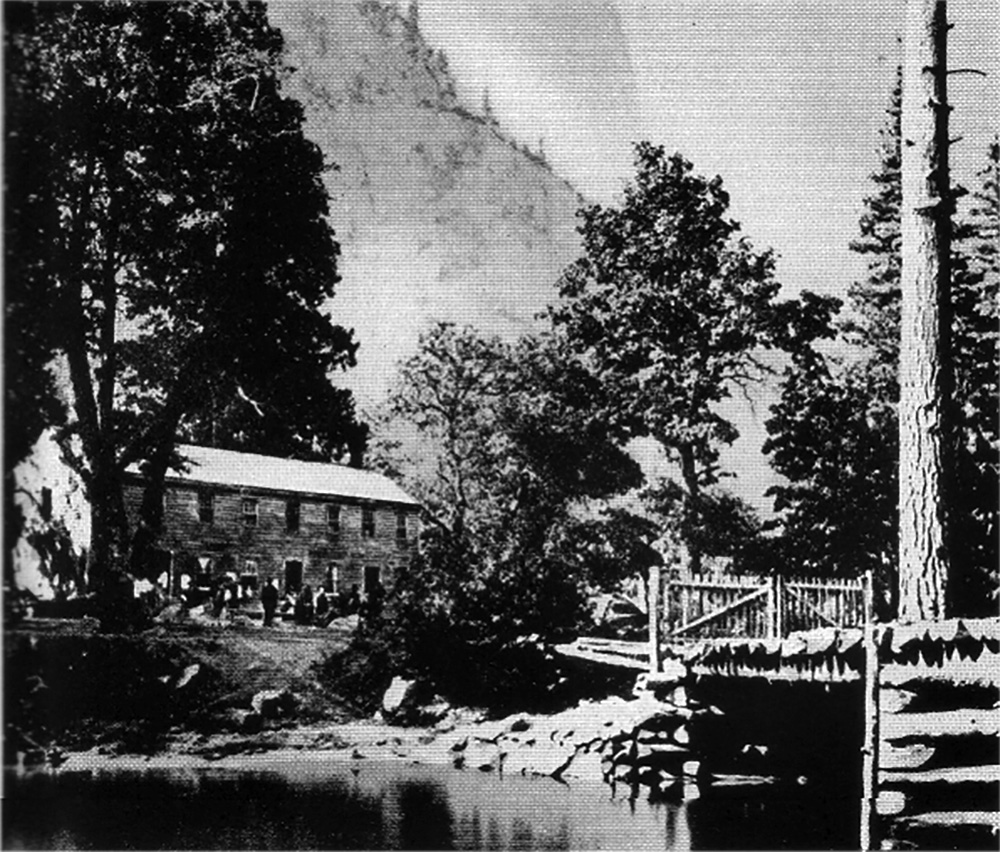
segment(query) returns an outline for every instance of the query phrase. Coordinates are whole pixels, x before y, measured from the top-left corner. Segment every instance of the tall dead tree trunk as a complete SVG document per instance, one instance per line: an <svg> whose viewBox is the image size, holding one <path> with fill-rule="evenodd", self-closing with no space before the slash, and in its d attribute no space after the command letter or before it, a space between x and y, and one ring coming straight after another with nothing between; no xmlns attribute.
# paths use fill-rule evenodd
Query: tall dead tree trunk
<svg viewBox="0 0 1000 852"><path fill-rule="evenodd" d="M907 620L944 617L949 560L947 533L947 408L950 395L950 238L952 199L949 187L946 76L947 17L945 0L907 0L904 45L902 117L902 239L899 437L899 618Z"/></svg>

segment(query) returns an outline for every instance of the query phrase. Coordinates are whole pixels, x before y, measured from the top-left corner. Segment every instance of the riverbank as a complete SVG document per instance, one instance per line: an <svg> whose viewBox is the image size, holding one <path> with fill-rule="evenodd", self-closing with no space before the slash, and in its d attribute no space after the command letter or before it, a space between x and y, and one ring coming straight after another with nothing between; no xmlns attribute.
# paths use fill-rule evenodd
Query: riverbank
<svg viewBox="0 0 1000 852"><path fill-rule="evenodd" d="M651 696L637 703L620 696L586 701L553 716L516 715L490 720L488 711L440 706L421 727L387 723L379 713L361 712L351 696L335 694L319 677L324 663L347 647L357 625L356 618L341 620L324 629L287 625L265 628L248 620L170 622L135 634L102 634L87 620L28 620L5 632L5 765L9 767L67 767L208 765L253 760L262 755L322 754L326 760L398 760L498 772L505 762L529 774L601 777L595 746L636 726L635 715L656 714Z"/></svg>
<svg viewBox="0 0 1000 852"><path fill-rule="evenodd" d="M60 772L197 769L210 767L251 770L304 761L317 764L345 763L360 767L363 761L443 766L470 771L599 781L611 775L613 755L623 753L622 744L632 742L651 720L673 717L679 710L646 694L631 700L615 697L597 701L585 701L570 710L550 715L515 714L501 719L486 719L481 711L452 710L444 723L429 727L405 727L374 720L304 725L291 723L251 735L224 732L204 734L178 729L170 732L154 753L143 754L100 746L67 750L55 746L44 764L35 763L34 769L54 769ZM18 771L33 771L21 756Z"/></svg>

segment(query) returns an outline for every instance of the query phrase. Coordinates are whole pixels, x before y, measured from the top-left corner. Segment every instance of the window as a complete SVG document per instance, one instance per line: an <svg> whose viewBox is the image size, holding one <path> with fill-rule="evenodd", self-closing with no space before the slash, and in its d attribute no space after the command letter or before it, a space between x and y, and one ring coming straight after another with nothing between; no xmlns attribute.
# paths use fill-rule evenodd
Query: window
<svg viewBox="0 0 1000 852"><path fill-rule="evenodd" d="M41 519L46 522L51 520L53 507L53 493L51 488L44 486L41 490L40 513Z"/></svg>
<svg viewBox="0 0 1000 852"><path fill-rule="evenodd" d="M340 567L336 564L331 564L327 570L325 587L327 592L333 594L339 594L340 590Z"/></svg>
<svg viewBox="0 0 1000 852"><path fill-rule="evenodd" d="M341 508L339 504L327 504L327 523L330 533L334 535L339 535L340 531L340 520Z"/></svg>
<svg viewBox="0 0 1000 852"><path fill-rule="evenodd" d="M206 524L210 524L214 523L214 496L211 492L203 491L198 493L198 513L199 521Z"/></svg>
<svg viewBox="0 0 1000 852"><path fill-rule="evenodd" d="M242 509L243 525L246 527L256 527L258 519L258 508L256 499L248 498L244 498L242 502Z"/></svg>
<svg viewBox="0 0 1000 852"><path fill-rule="evenodd" d="M396 539L400 542L405 542L407 538L407 519L405 510L398 510L396 517Z"/></svg>
<svg viewBox="0 0 1000 852"><path fill-rule="evenodd" d="M299 592L302 587L303 573L303 564L301 560L291 559L285 560L285 590L286 594L294 594Z"/></svg>
<svg viewBox="0 0 1000 852"><path fill-rule="evenodd" d="M301 510L301 503L297 500L289 500L286 504L286 528L288 532L298 532L300 528Z"/></svg>
<svg viewBox="0 0 1000 852"><path fill-rule="evenodd" d="M362 524L361 528L363 537L374 537L375 533L375 514L373 506L362 506Z"/></svg>

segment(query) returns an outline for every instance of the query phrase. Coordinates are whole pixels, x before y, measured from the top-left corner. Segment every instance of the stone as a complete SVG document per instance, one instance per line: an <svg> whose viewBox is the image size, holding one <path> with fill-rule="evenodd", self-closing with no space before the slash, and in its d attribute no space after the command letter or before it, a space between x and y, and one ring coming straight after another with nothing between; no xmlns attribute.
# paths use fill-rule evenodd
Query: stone
<svg viewBox="0 0 1000 852"><path fill-rule="evenodd" d="M239 729L241 733L248 734L253 734L261 732L263 728L263 718L261 714L253 711L238 710L237 713L241 715L239 722Z"/></svg>
<svg viewBox="0 0 1000 852"><path fill-rule="evenodd" d="M288 690L263 690L256 693L251 700L251 708L265 719L277 718L290 712L294 709L295 701L294 697Z"/></svg>
<svg viewBox="0 0 1000 852"><path fill-rule="evenodd" d="M470 741L462 754L464 767L468 769L478 769L482 771L492 771L500 768L501 758L501 751L495 744L478 741Z"/></svg>
<svg viewBox="0 0 1000 852"><path fill-rule="evenodd" d="M532 746L525 746L508 753L504 766L506 772L512 766L522 767L523 774L532 774L559 778L575 756L575 749L563 747L551 742L541 741Z"/></svg>
<svg viewBox="0 0 1000 852"><path fill-rule="evenodd" d="M575 778L587 780L600 780L604 774L602 754L594 750L578 749L569 764L562 772L562 778Z"/></svg>
<svg viewBox="0 0 1000 852"><path fill-rule="evenodd" d="M416 680L409 680L396 675L392 680L382 699L382 710L387 718L402 713L408 704L412 704L414 694L417 684Z"/></svg>
<svg viewBox="0 0 1000 852"><path fill-rule="evenodd" d="M175 685L175 689L182 689L188 685L201 672L201 666L197 663L186 666L180 677Z"/></svg>
<svg viewBox="0 0 1000 852"><path fill-rule="evenodd" d="M452 711L450 705L442 699L415 708L412 715L417 723L423 725L437 725L447 718Z"/></svg>

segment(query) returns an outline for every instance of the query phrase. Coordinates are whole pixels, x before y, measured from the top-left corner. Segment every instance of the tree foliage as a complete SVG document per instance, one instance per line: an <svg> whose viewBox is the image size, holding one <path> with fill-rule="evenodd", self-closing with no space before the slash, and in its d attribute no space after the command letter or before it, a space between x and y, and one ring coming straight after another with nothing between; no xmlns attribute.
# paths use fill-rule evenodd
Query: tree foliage
<svg viewBox="0 0 1000 852"><path fill-rule="evenodd" d="M322 154L302 136L303 108L281 94L281 36L269 26L261 4L99 3L10 5L7 13L7 173L17 175L6 196L7 265L18 273L8 288L9 312L44 307L46 327L39 335L63 363L72 417L62 436L93 507L94 559L110 565L129 546L121 483L125 468L143 462L152 483L148 534L155 532L156 484L171 463L176 434L218 445L289 455L327 457L363 447L364 431L355 421L351 395L331 385L330 372L352 365L356 343L323 313L337 280L337 245L328 221Z"/></svg>
<svg viewBox="0 0 1000 852"><path fill-rule="evenodd" d="M761 355L766 348L800 346L829 313L833 304L812 295L799 303L776 303L779 285L773 278L774 259L770 251L758 252L738 233L739 225L727 217L729 198L719 177L710 180L694 174L692 165L679 155L667 156L662 148L643 143L636 146L636 176L619 207L593 206L582 211L583 257L565 271L560 283L561 301L551 310L555 326L601 386L608 418L631 437L652 436L679 468L680 519L694 568L703 549L697 534L703 492L720 481L719 450L737 439L737 427L720 412L719 404L736 390L762 378L769 370Z"/></svg>
<svg viewBox="0 0 1000 852"><path fill-rule="evenodd" d="M600 415L600 389L554 337L527 338L514 345L441 323L421 337L418 353L402 365L399 386L390 398L391 414L373 443L376 454L404 481L425 507L426 522L419 563L396 585L389 602L391 614L382 629L402 651L407 668L457 690L456 671L465 680L464 691L478 684L492 694L509 677L525 676L520 659L538 653L533 643L541 634L550 640L575 629L587 618L587 590L595 583L612 583L621 578L603 557L606 538L599 534L619 519L595 517L582 511L587 501L627 490L642 481L638 465L620 449L620 436Z"/></svg>
<svg viewBox="0 0 1000 852"><path fill-rule="evenodd" d="M868 258L868 277L849 289L852 314L835 328L843 347L839 358L806 347L784 375L780 402L772 409L765 448L775 469L790 481L771 490L783 527L778 546L793 569L825 575L854 575L869 568L875 570L884 617L895 612L898 511L898 446L900 258L900 88L896 82L882 135L880 170L871 176L876 190L866 198L859 222L860 236L850 247ZM971 614L989 610L997 563L998 424L997 261L996 145L992 145L969 214L954 224L951 297L954 399L950 409L953 431L950 511L953 527L952 611Z"/></svg>

